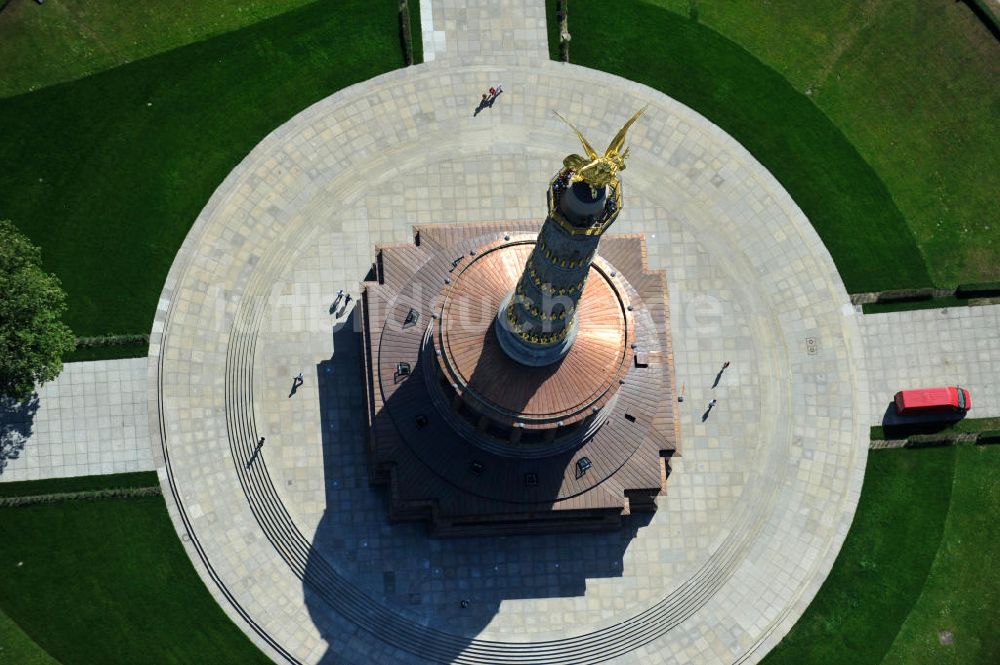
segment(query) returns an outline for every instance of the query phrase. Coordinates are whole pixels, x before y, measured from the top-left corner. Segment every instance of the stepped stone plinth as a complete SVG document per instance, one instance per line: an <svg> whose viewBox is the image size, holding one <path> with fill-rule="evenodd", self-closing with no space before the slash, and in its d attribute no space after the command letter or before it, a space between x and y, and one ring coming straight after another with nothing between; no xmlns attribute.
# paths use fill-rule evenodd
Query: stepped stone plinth
<svg viewBox="0 0 1000 665"><path fill-rule="evenodd" d="M415 227L413 243L377 247L373 280L365 283L361 301L365 351L371 478L389 485L392 518L429 521L436 535L612 529L630 512L655 510L655 498L665 490L669 457L678 452L678 432L674 415L675 391L665 273L648 270L644 236L603 236L622 209L622 185L616 174L625 162L619 150L627 124L602 158L584 144L594 161L571 155L548 186L549 213L540 229L534 222L489 222ZM602 160L611 166L603 175L580 176Z"/></svg>

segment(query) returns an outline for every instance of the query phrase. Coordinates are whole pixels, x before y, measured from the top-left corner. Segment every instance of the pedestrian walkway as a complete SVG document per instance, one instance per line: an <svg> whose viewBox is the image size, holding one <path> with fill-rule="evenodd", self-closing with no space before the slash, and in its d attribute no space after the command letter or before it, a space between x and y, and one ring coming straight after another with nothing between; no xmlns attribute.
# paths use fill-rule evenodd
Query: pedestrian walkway
<svg viewBox="0 0 1000 665"><path fill-rule="evenodd" d="M40 388L35 397L19 405L5 403L0 412L0 482L6 482L150 470L154 468L148 425L147 381L146 358L68 363L58 378Z"/></svg>
<svg viewBox="0 0 1000 665"><path fill-rule="evenodd" d="M1000 417L1000 305L987 305L873 314L860 316L870 387L872 425L880 424L896 392L902 389L952 385L961 385L969 390L974 403L969 418Z"/></svg>
<svg viewBox="0 0 1000 665"><path fill-rule="evenodd" d="M501 3L491 0L420 0L422 40L425 62L448 60L465 64L482 63L494 64L501 59L524 58L543 60L548 58L545 7L545 2L530 0L506 0Z"/></svg>

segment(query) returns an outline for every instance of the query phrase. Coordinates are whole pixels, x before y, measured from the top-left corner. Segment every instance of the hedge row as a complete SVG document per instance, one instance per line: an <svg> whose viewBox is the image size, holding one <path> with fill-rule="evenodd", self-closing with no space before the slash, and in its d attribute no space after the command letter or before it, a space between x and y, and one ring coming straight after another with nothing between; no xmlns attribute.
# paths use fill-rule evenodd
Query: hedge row
<svg viewBox="0 0 1000 665"><path fill-rule="evenodd" d="M556 0L556 16L558 21L560 61L564 62L569 62L569 45L571 38L568 27L568 0Z"/></svg>
<svg viewBox="0 0 1000 665"><path fill-rule="evenodd" d="M1000 430L992 430L978 433L958 432L949 432L929 434L917 434L906 437L906 448L919 448L948 446L963 442L979 444L987 444L1000 443Z"/></svg>
<svg viewBox="0 0 1000 665"><path fill-rule="evenodd" d="M955 295L961 298L970 298L993 297L1000 296L1000 282L985 282L979 283L962 284L957 287Z"/></svg>
<svg viewBox="0 0 1000 665"><path fill-rule="evenodd" d="M906 302L911 301L925 301L933 299L950 298L968 299L977 298L990 298L1000 296L1000 282L964 283L953 289L918 288L891 290L872 293L852 294L852 301L857 304Z"/></svg>
<svg viewBox="0 0 1000 665"><path fill-rule="evenodd" d="M76 348L89 348L145 344L149 343L149 334L141 334L121 335L109 334L109 335L94 337L85 337L77 338L76 343Z"/></svg>
<svg viewBox="0 0 1000 665"><path fill-rule="evenodd" d="M977 438L977 443L984 444L989 444L1000 443L1000 430L992 430L988 431L980 432Z"/></svg>
<svg viewBox="0 0 1000 665"><path fill-rule="evenodd" d="M86 491L27 496L0 497L0 508L11 507L20 507L43 504L57 503L71 501L88 501L155 496L161 495L161 490L159 486L127 488L120 488Z"/></svg>
<svg viewBox="0 0 1000 665"><path fill-rule="evenodd" d="M930 288L922 288L918 289L907 289L884 291L878 294L876 301L880 303L928 300L934 296L934 289Z"/></svg>
<svg viewBox="0 0 1000 665"><path fill-rule="evenodd" d="M402 48L404 56L404 65L409 66L413 64L413 52L412 33L408 0L400 0L399 7L400 36Z"/></svg>

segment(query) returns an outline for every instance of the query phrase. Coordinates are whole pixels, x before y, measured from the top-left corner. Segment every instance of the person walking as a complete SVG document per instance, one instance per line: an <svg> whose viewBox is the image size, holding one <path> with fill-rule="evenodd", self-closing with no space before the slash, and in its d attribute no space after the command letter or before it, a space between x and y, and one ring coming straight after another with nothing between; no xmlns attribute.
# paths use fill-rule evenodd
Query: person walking
<svg viewBox="0 0 1000 665"><path fill-rule="evenodd" d="M304 380L303 373L301 372L294 377L290 392L288 396L290 398L296 393L298 388L304 384Z"/></svg>
<svg viewBox="0 0 1000 665"><path fill-rule="evenodd" d="M713 399L708 402L708 409L711 410L716 404L717 406L717 399Z"/></svg>
<svg viewBox="0 0 1000 665"><path fill-rule="evenodd" d="M246 468L249 469L253 464L259 455L265 442L265 437L261 436L254 449L246 464Z"/></svg>

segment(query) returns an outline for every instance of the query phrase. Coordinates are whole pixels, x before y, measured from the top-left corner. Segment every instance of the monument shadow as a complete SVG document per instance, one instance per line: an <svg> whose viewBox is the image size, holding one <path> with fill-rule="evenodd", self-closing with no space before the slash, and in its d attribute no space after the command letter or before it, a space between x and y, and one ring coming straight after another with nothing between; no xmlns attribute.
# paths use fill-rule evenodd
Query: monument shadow
<svg viewBox="0 0 1000 665"><path fill-rule="evenodd" d="M505 600L583 597L590 579L622 576L624 553L641 528L649 524L651 512L626 517L620 530L605 532L433 538L424 522L390 522L388 487L370 485L369 478L361 335L355 322L359 313L356 309L334 333L332 357L316 365L322 433L325 509L311 542L303 583L305 601L314 623L329 647L319 662L328 664L349 662L358 645L352 625L392 648L434 662L450 663L496 616ZM371 663L377 656L373 653L366 656ZM435 409L428 403L428 415Z"/></svg>

